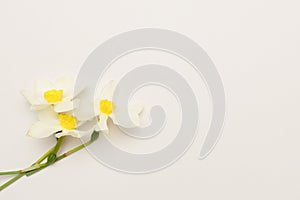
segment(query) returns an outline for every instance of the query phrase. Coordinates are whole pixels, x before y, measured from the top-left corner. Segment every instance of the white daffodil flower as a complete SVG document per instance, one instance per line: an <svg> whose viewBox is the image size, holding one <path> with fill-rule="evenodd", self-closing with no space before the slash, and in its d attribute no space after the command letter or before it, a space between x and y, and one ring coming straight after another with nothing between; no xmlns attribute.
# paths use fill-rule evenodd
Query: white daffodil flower
<svg viewBox="0 0 300 200"><path fill-rule="evenodd" d="M90 130L86 131L82 131L77 129L85 122L79 122L76 117L73 116L71 112L63 113L57 113L52 110L54 109L49 108L38 112L38 121L32 125L27 134L29 136L35 138L43 138L48 137L54 134L58 138L62 137L63 136L72 136L78 138L79 138L91 132Z"/></svg>
<svg viewBox="0 0 300 200"><path fill-rule="evenodd" d="M57 113L63 112L67 112L72 110L78 105L78 100L74 100L73 91L74 93L73 82L71 77L65 76L58 79L53 83L47 80L36 80L36 87L34 92L29 91L25 90L21 91L21 92L31 105L31 110L41 110L46 109L52 106Z"/></svg>
<svg viewBox="0 0 300 200"><path fill-rule="evenodd" d="M97 119L99 130L105 133L109 132L108 128L107 123L108 118L111 118L114 124L118 125L125 128L132 128L138 126L140 126L140 116L139 116L143 109L143 107L139 105L130 105L127 109L118 107L112 100L116 85L116 81L110 81L103 89L101 92L100 96L95 100L94 108ZM127 110L129 115L131 123L121 122L117 121L116 119L116 115L121 112L127 112Z"/></svg>

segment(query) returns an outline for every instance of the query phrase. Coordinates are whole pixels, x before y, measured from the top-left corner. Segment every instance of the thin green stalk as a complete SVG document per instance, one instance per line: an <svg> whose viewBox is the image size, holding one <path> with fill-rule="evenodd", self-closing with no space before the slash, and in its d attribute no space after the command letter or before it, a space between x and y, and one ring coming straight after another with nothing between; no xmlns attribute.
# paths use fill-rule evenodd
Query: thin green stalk
<svg viewBox="0 0 300 200"><path fill-rule="evenodd" d="M51 153L57 154L65 138L65 136L60 137L57 141L57 143L55 147L54 148L53 152Z"/></svg>
<svg viewBox="0 0 300 200"><path fill-rule="evenodd" d="M50 149L41 157L34 163L30 166L33 166L39 164L43 161L55 150L56 146L56 145L54 146ZM22 170L19 170L15 171L10 171L4 172L0 172L0 176L3 175L9 175L18 174L22 173Z"/></svg>
<svg viewBox="0 0 300 200"><path fill-rule="evenodd" d="M51 149L39 160L28 168L21 170L21 173L26 173L43 167L49 165L47 164L53 163L56 159L56 155L60 148L65 138L65 136L58 138L56 145ZM48 161L46 163L42 164L40 164L42 159L46 159L48 157ZM51 157L51 160L49 160L50 156ZM54 158L52 157L51 156L54 156ZM50 151L51 150L53 151Z"/></svg>
<svg viewBox="0 0 300 200"><path fill-rule="evenodd" d="M56 158L56 160L52 163L48 163L40 164L36 169L29 171L26 172L26 176L30 176L53 164L63 159L80 150L93 143L91 142L93 141L89 141L85 143L76 147L69 151Z"/></svg>
<svg viewBox="0 0 300 200"><path fill-rule="evenodd" d="M59 150L61 146L63 141L64 141L65 137L62 137L58 139L56 145L54 146L50 149L40 158L33 164L32 165L32 166L36 164L39 164L47 158L50 154L54 153L56 154ZM57 133L59 133L58 131Z"/></svg>
<svg viewBox="0 0 300 200"><path fill-rule="evenodd" d="M54 150L56 146L57 145L54 146L50 149L41 157L34 163L31 165L39 164L47 158Z"/></svg>
<svg viewBox="0 0 300 200"><path fill-rule="evenodd" d="M96 131L95 130L91 136L91 139L87 142L74 148L58 157L53 160L54 161L49 162L49 158L51 154L55 153L56 154L59 150L64 140L64 136L57 140L57 144L47 152L30 167L24 170L7 172L0 172L4 175L9 174L19 174L4 184L0 186L0 191L1 191L24 176L24 175L29 176L36 173L41 170L53 164L54 163L59 161L65 158L82 149L91 144L96 140L97 140L99 136L99 132ZM45 160L47 158L48 158L48 162L41 164L41 162Z"/></svg>
<svg viewBox="0 0 300 200"><path fill-rule="evenodd" d="M28 170L31 168L35 169L35 166L40 165L40 163L44 161L48 156L54 152L55 152L55 155L58 152L61 146L63 141L64 141L64 137L60 137L62 138L58 139L56 145L54 146L50 149L34 163L28 168L27 169ZM0 186L0 191L1 191L24 176L25 174L26 176L26 168L25 170L12 171L4 172L0 172L0 175L8 175L17 174L17 176L16 176L7 182Z"/></svg>
<svg viewBox="0 0 300 200"><path fill-rule="evenodd" d="M0 186L0 191L1 191L7 187L12 184L25 175L26 174L20 174L16 176L4 184Z"/></svg>
<svg viewBox="0 0 300 200"><path fill-rule="evenodd" d="M62 159L67 157L80 150L88 146L93 143L93 141L89 141L85 143L79 146L78 146L75 148L65 153L58 157L57 156L56 162L62 160Z"/></svg>
<svg viewBox="0 0 300 200"><path fill-rule="evenodd" d="M88 146L94 142L94 141L98 139L99 135L99 132L94 131L92 135L90 140L87 142L74 148L58 157L57 157L55 161L51 163L40 164L39 167L31 171L27 171L25 174L27 175L25 176L30 176L34 174L51 165L67 157L84 148Z"/></svg>
<svg viewBox="0 0 300 200"><path fill-rule="evenodd" d="M20 174L20 170L16 171L10 171L4 172L0 172L0 175L9 175Z"/></svg>

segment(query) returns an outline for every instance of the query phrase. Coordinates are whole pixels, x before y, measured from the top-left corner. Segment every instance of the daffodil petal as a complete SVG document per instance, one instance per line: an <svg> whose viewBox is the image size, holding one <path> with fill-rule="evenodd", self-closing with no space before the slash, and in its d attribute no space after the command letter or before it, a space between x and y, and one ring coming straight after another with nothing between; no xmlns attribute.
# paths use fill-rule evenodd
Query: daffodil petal
<svg viewBox="0 0 300 200"><path fill-rule="evenodd" d="M97 98L94 102L94 110L95 116L99 116L101 114L100 109L100 103L101 99L99 98Z"/></svg>
<svg viewBox="0 0 300 200"><path fill-rule="evenodd" d="M59 113L63 112L67 112L73 110L78 107L79 103L79 100L77 99L73 101L66 101L60 102L54 105L54 108L55 112Z"/></svg>
<svg viewBox="0 0 300 200"><path fill-rule="evenodd" d="M135 126L140 126L140 118L139 114L142 112L143 108L142 106L136 105L132 105L134 106L129 106L128 111L130 118L132 122Z"/></svg>
<svg viewBox="0 0 300 200"><path fill-rule="evenodd" d="M33 105L29 108L33 111L38 111L46 109L51 106L49 105L51 104L40 104L38 105Z"/></svg>
<svg viewBox="0 0 300 200"><path fill-rule="evenodd" d="M140 126L140 115L139 115L142 111L143 110L143 106L137 105L132 105L128 107L128 114L127 116L126 110L122 109L123 110L118 109L114 110L116 111L110 115L111 119L113 120L114 124L121 126L125 128L131 128L135 127ZM127 119L121 117L128 116L129 115L130 119ZM117 120L117 116L119 117Z"/></svg>
<svg viewBox="0 0 300 200"><path fill-rule="evenodd" d="M37 95L32 92L26 90L22 90L21 93L31 105L39 104L41 103L38 98Z"/></svg>
<svg viewBox="0 0 300 200"><path fill-rule="evenodd" d="M135 104L137 105L131 105L127 108L130 110L128 111L136 114L140 114L143 110L145 108L141 105Z"/></svg>
<svg viewBox="0 0 300 200"><path fill-rule="evenodd" d="M55 137L59 138L63 136L70 136L78 138L80 138L86 135L87 135L93 131L89 130L88 131L72 130L70 131L64 130L61 132L56 134Z"/></svg>
<svg viewBox="0 0 300 200"><path fill-rule="evenodd" d="M63 97L72 97L73 95L73 82L74 82L71 76L63 76L61 77L55 81L54 86L55 84L55 88L60 89L64 90L63 91Z"/></svg>
<svg viewBox="0 0 300 200"><path fill-rule="evenodd" d="M52 126L47 123L41 121L37 121L39 122L34 123L29 130L27 134L29 136L35 138L43 138L48 137L57 132L61 130L62 129L58 126Z"/></svg>
<svg viewBox="0 0 300 200"><path fill-rule="evenodd" d="M116 85L116 81L113 80L109 82L105 85L100 94L100 100L106 99L111 100L112 100L113 95L115 90Z"/></svg>
<svg viewBox="0 0 300 200"><path fill-rule="evenodd" d="M68 97L63 97L62 101L72 101L74 97L72 96L66 96Z"/></svg>
<svg viewBox="0 0 300 200"><path fill-rule="evenodd" d="M78 96L84 91L85 87L84 85L79 85L78 87L76 83L76 89L74 86L73 91L73 98L77 97Z"/></svg>
<svg viewBox="0 0 300 200"><path fill-rule="evenodd" d="M55 86L48 80L42 79L40 79L36 81L36 92L38 95L43 96L45 92L51 90L55 88Z"/></svg>
<svg viewBox="0 0 300 200"><path fill-rule="evenodd" d="M114 124L125 128L133 128L139 126L140 126L140 120L138 116L134 115L130 115L130 119L122 120L117 120L115 115L111 115L111 119L112 119Z"/></svg>
<svg viewBox="0 0 300 200"><path fill-rule="evenodd" d="M86 121L82 121L82 120L78 122L77 127L78 128L86 124L88 120ZM91 120L91 119L90 118L90 120Z"/></svg>
<svg viewBox="0 0 300 200"><path fill-rule="evenodd" d="M57 115L57 113L53 111L53 110L49 105L49 108L47 109L42 110L38 112L38 119L43 122L47 123L51 125L59 125L58 113Z"/></svg>
<svg viewBox="0 0 300 200"><path fill-rule="evenodd" d="M102 132L108 133L108 127L107 125L108 115L102 114L99 116L98 127L99 125L99 130L104 131Z"/></svg>

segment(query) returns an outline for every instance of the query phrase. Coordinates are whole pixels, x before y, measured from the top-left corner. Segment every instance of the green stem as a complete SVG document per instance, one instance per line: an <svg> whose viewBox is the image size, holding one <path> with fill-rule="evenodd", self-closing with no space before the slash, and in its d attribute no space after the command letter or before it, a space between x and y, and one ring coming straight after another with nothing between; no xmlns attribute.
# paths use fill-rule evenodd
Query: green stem
<svg viewBox="0 0 300 200"><path fill-rule="evenodd" d="M61 146L62 143L65 137L62 137L58 139L56 145L54 146L50 149L41 157L34 163L33 162L32 166L38 164L39 164L47 158L51 153L55 152L55 154L56 154ZM56 133L62 132L60 131Z"/></svg>
<svg viewBox="0 0 300 200"><path fill-rule="evenodd" d="M0 175L7 175L20 174L20 170L16 171L10 171L4 172L0 172Z"/></svg>
<svg viewBox="0 0 300 200"><path fill-rule="evenodd" d="M63 154L56 159L56 162L62 159L67 157L68 156L69 156L74 153L75 153L80 150L88 146L94 142L90 140L90 141L87 142L74 148L71 150Z"/></svg>
<svg viewBox="0 0 300 200"><path fill-rule="evenodd" d="M48 163L40 164L38 168L31 171L26 172L26 176L30 176L53 164L69 156L82 149L91 144L92 144L92 141L89 141L81 145L76 147L69 151L56 158L55 162L51 163Z"/></svg>
<svg viewBox="0 0 300 200"><path fill-rule="evenodd" d="M51 165L69 156L86 147L93 143L94 141L98 139L99 133L94 131L94 132L91 137L91 139L87 142L74 148L58 157L57 157L55 161L51 163L40 164L38 168L31 171L25 172L26 176L30 176L34 174Z"/></svg>
<svg viewBox="0 0 300 200"><path fill-rule="evenodd" d="M41 157L34 163L30 166L33 166L39 164L47 158L55 149L58 143L58 142L57 140L57 144L50 149ZM22 173L22 170L19 170L15 171L10 171L4 172L0 172L0 176L3 175L9 175L18 174Z"/></svg>
<svg viewBox="0 0 300 200"><path fill-rule="evenodd" d="M30 166L32 167L36 165L40 165L40 163L44 161L50 154L54 153L56 154L59 150L61 146L63 141L64 141L64 137L62 137L58 139L56 145L54 146L50 149L34 163ZM0 186L0 191L1 191L24 176L25 174L26 176L26 172L22 170L17 170L19 171L12 171L4 172L0 172L0 175L6 175L19 174L7 182Z"/></svg>
<svg viewBox="0 0 300 200"><path fill-rule="evenodd" d="M19 172L24 173L26 173L43 167L48 165L49 163L50 165L49 160L49 158L53 153L55 157L54 158L56 161L56 155L58 152L65 138L65 136L58 138L57 141L57 142L55 146L51 149L44 155L35 163L28 168L24 169ZM44 163L45 164L40 164L41 162L42 161L47 158L48 156L48 162Z"/></svg>
<svg viewBox="0 0 300 200"><path fill-rule="evenodd" d="M25 175L26 174L20 174L16 176L4 184L0 186L0 191L1 191L10 185L15 182L19 179Z"/></svg>
<svg viewBox="0 0 300 200"><path fill-rule="evenodd" d="M39 164L47 158L50 154L54 153L56 154L59 150L61 146L63 141L64 141L65 137L64 136L60 138L57 141L56 145L50 149L40 158L33 164L32 165L32 166L38 164Z"/></svg>
<svg viewBox="0 0 300 200"><path fill-rule="evenodd" d="M39 164L45 160L49 155L55 151L57 152L55 153L57 153L64 139L65 138L61 137L63 139L58 139L56 145L54 146L50 149L41 157L34 163L30 166L33 166ZM3 175L9 175L18 174L22 173L22 170L19 170L15 171L10 171L4 172L0 172L0 176Z"/></svg>
<svg viewBox="0 0 300 200"><path fill-rule="evenodd" d="M39 164L47 158L55 149L56 145L50 149L41 157L34 163L33 162L32 166L38 164Z"/></svg>
<svg viewBox="0 0 300 200"><path fill-rule="evenodd" d="M60 137L57 141L57 143L55 147L54 148L53 152L51 153L57 154L65 138L65 136Z"/></svg>
<svg viewBox="0 0 300 200"><path fill-rule="evenodd" d="M91 136L91 139L87 142L74 148L58 157L52 162L48 162L41 164L42 160L43 161L52 154L56 154L59 150L63 142L65 137L61 137L61 138L57 140L57 144L53 147L47 152L30 167L24 170L16 171L5 172L1 172L0 175L17 174L19 174L7 182L0 186L0 191L1 191L24 176L24 175L29 176L36 173L45 168L53 164L54 163L59 161L65 158L82 149L91 144L96 140L97 140L99 136L99 132L96 131L95 130ZM31 171L27 171L31 169L33 170Z"/></svg>

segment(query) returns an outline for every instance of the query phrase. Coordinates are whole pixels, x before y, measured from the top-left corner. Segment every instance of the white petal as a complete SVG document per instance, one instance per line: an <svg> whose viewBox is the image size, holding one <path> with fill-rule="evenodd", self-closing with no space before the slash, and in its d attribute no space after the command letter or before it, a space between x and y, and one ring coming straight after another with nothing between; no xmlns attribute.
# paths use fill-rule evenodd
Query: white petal
<svg viewBox="0 0 300 200"><path fill-rule="evenodd" d="M73 98L77 97L84 91L85 87L84 85L80 85L80 86L75 85L75 86L72 87L74 87L73 90ZM76 87L76 90L75 88Z"/></svg>
<svg viewBox="0 0 300 200"><path fill-rule="evenodd" d="M87 123L88 121L89 120L85 121L81 121L83 120L79 121L76 128L78 128L86 124L84 123Z"/></svg>
<svg viewBox="0 0 300 200"><path fill-rule="evenodd" d="M40 121L53 125L59 125L59 123L58 114L55 112L53 110L50 106L48 109L42 110L38 112L38 117Z"/></svg>
<svg viewBox="0 0 300 200"><path fill-rule="evenodd" d="M108 127L107 125L108 115L102 114L100 114L98 123L99 129L100 130L106 133L108 133Z"/></svg>
<svg viewBox="0 0 300 200"><path fill-rule="evenodd" d="M36 93L39 95L43 96L45 92L56 88L55 87L49 80L41 79L40 79L36 81Z"/></svg>
<svg viewBox="0 0 300 200"><path fill-rule="evenodd" d="M41 103L38 97L35 93L25 90L22 90L21 93L31 105L39 104Z"/></svg>
<svg viewBox="0 0 300 200"><path fill-rule="evenodd" d="M141 105L135 104L137 105L129 105L129 112L132 112L136 114L140 114L143 110L145 108Z"/></svg>
<svg viewBox="0 0 300 200"><path fill-rule="evenodd" d="M97 98L94 102L94 110L95 116L99 116L101 114L100 109L100 98Z"/></svg>
<svg viewBox="0 0 300 200"><path fill-rule="evenodd" d="M91 130L85 131L74 130L68 131L69 130L64 130L60 133L58 133L55 135L58 139L59 138L63 136L70 136L78 138L80 138L86 135L87 135L92 132Z"/></svg>
<svg viewBox="0 0 300 200"><path fill-rule="evenodd" d="M37 105L32 105L30 108L31 110L36 111L40 111L46 109L47 109L52 105L48 104L41 104Z"/></svg>
<svg viewBox="0 0 300 200"><path fill-rule="evenodd" d="M73 110L78 107L79 103L79 100L77 99L73 101L65 101L57 103L54 107L55 112L59 113L62 112L67 112Z"/></svg>
<svg viewBox="0 0 300 200"><path fill-rule="evenodd" d="M113 80L109 82L105 85L100 94L100 99L103 100L103 99L112 100L113 95L115 90L116 85L116 81Z"/></svg>
<svg viewBox="0 0 300 200"><path fill-rule="evenodd" d="M140 115L138 115L142 112L143 108L142 106L138 105L133 105L128 107L128 114L130 118L130 119L125 118L125 116L127 116L126 110L122 109L116 109L110 116L114 123L115 124L121 126L125 128L131 128L135 127L140 126ZM116 116L120 117L117 120Z"/></svg>
<svg viewBox="0 0 300 200"><path fill-rule="evenodd" d="M142 111L143 110L143 106L137 105L131 105L133 106L129 106L128 110L130 118L135 126L140 126L140 115L139 115Z"/></svg>
<svg viewBox="0 0 300 200"><path fill-rule="evenodd" d="M63 97L62 100L63 101L72 101L74 97L72 96L65 96L67 97Z"/></svg>
<svg viewBox="0 0 300 200"><path fill-rule="evenodd" d="M74 88L73 82L74 82L72 77L70 76L63 76L56 80L55 85L54 83L55 87L55 88L60 89L64 90L63 91L63 97L72 97L73 95L73 89L74 91L73 86Z"/></svg>
<svg viewBox="0 0 300 200"><path fill-rule="evenodd" d="M57 132L61 130L62 129L58 126L52 126L47 123L41 121L37 121L39 122L34 123L29 130L27 134L29 136L35 138L43 138L48 137Z"/></svg>

